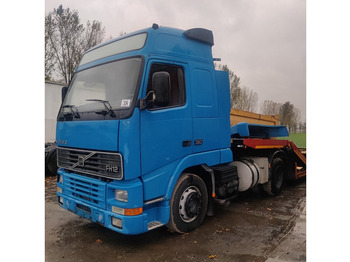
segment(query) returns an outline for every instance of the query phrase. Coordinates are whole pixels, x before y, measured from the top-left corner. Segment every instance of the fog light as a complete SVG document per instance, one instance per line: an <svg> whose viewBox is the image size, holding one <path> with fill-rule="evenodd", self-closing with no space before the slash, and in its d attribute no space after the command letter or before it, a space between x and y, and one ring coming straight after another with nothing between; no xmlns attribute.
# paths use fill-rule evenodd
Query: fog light
<svg viewBox="0 0 350 262"><path fill-rule="evenodd" d="M121 229L122 229L122 220L118 218L112 217L112 221L111 221L113 226L117 227Z"/></svg>
<svg viewBox="0 0 350 262"><path fill-rule="evenodd" d="M116 200L118 200L124 202L128 202L128 192L125 190L120 190L116 189L115 192L115 196Z"/></svg>
<svg viewBox="0 0 350 262"><path fill-rule="evenodd" d="M63 200L61 196L59 196L58 199L59 204L62 204L63 206Z"/></svg>

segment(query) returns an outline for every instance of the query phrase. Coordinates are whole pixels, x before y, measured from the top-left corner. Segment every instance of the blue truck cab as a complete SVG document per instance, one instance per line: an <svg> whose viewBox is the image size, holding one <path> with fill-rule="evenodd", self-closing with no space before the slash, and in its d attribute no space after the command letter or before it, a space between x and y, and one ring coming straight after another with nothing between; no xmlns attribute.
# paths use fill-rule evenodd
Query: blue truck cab
<svg viewBox="0 0 350 262"><path fill-rule="evenodd" d="M57 183L57 199L60 206L80 216L123 234L139 234L164 225L178 232L188 232L199 226L210 209L213 199L219 196L223 199L227 198L237 191L238 181L236 168L230 164L233 160L230 125L230 93L228 72L215 70L212 56L213 34L209 30L198 28L185 31L154 24L152 27L129 34L99 45L86 52L83 56L70 83L58 115L56 135L58 172Z"/></svg>

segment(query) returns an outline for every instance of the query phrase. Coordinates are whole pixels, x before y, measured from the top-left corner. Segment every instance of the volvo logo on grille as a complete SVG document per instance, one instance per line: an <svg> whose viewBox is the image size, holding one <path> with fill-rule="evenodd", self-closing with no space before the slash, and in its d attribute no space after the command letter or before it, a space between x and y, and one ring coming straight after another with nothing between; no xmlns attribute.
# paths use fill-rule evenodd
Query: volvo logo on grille
<svg viewBox="0 0 350 262"><path fill-rule="evenodd" d="M82 166L84 166L84 162L85 160L83 156L78 156L78 166L84 167Z"/></svg>
<svg viewBox="0 0 350 262"><path fill-rule="evenodd" d="M78 166L83 167L85 166L85 161L95 154L95 152L91 152L91 153L85 156L78 156L78 161L69 168L73 169Z"/></svg>

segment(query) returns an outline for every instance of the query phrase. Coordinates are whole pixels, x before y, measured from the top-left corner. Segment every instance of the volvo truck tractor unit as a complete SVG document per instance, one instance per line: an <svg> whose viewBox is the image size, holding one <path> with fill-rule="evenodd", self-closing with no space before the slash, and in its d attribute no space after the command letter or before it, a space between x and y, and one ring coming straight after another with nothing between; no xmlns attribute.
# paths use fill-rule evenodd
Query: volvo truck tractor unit
<svg viewBox="0 0 350 262"><path fill-rule="evenodd" d="M271 195L279 195L287 180L294 180L306 175L306 158L293 143L287 140L277 140L273 137L289 136L286 127L277 125L251 124L244 122L230 126L230 89L228 72L215 70L212 55L213 35L210 30L199 28L182 30L154 25L152 27L129 34L99 45L85 52L68 86L62 89L62 104L57 117L56 137L58 170L57 179L57 200L60 206L80 216L123 234L140 234L164 225L177 232L189 232L198 227L206 215L212 215L215 202L228 205L240 192L256 188Z"/></svg>

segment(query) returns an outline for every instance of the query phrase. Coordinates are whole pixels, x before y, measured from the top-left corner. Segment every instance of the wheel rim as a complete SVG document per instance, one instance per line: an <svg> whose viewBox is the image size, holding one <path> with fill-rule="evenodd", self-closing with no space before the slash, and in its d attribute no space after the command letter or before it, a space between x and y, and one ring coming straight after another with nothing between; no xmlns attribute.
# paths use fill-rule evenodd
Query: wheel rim
<svg viewBox="0 0 350 262"><path fill-rule="evenodd" d="M184 222L189 223L195 220L198 216L201 210L202 196L198 188L194 186L190 186L183 192L180 198L179 207L179 213L181 218Z"/></svg>

